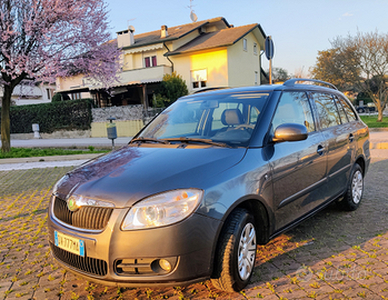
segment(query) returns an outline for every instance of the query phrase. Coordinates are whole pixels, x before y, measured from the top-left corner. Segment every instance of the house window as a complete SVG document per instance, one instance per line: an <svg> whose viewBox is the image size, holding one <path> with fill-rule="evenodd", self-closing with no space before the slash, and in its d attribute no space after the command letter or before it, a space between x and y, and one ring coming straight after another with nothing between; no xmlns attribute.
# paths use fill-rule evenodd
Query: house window
<svg viewBox="0 0 388 300"><path fill-rule="evenodd" d="M157 66L157 58L156 56L152 56L150 57L146 57L144 58L145 66L146 68L150 67L154 67Z"/></svg>
<svg viewBox="0 0 388 300"><path fill-rule="evenodd" d="M72 100L76 100L81 99L81 93L77 92L79 93L71 93L71 98Z"/></svg>
<svg viewBox="0 0 388 300"><path fill-rule="evenodd" d="M255 55L258 55L258 48L257 43L254 43L253 47L253 51Z"/></svg>
<svg viewBox="0 0 388 300"><path fill-rule="evenodd" d="M243 50L246 51L247 51L247 47L248 49L247 44L247 39L244 38L243 41Z"/></svg>
<svg viewBox="0 0 388 300"><path fill-rule="evenodd" d="M51 98L51 89L46 89L47 95L47 99L50 100Z"/></svg>
<svg viewBox="0 0 388 300"><path fill-rule="evenodd" d="M207 70L205 69L203 70L196 70L191 72L191 77L192 85L193 89L197 89L206 87L207 85Z"/></svg>

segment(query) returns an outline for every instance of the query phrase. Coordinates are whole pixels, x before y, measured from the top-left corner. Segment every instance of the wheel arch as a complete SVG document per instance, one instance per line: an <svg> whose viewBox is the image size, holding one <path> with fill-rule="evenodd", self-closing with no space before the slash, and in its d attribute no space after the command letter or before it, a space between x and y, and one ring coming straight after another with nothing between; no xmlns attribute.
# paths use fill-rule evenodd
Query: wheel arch
<svg viewBox="0 0 388 300"><path fill-rule="evenodd" d="M355 164L356 162L359 166L360 165L361 168L363 173L363 176L365 176L366 170L366 164L365 159L361 156L360 156L356 159Z"/></svg>
<svg viewBox="0 0 388 300"><path fill-rule="evenodd" d="M221 237L227 223L231 215L236 209L241 208L247 210L253 217L255 221L255 225L257 234L256 239L258 245L263 245L268 243L270 235L271 229L271 225L273 216L270 211L264 203L264 202L254 196L248 196L241 199L224 214L222 221L222 225L218 230L215 243L213 245L211 271L212 275L214 270L215 256L219 243Z"/></svg>

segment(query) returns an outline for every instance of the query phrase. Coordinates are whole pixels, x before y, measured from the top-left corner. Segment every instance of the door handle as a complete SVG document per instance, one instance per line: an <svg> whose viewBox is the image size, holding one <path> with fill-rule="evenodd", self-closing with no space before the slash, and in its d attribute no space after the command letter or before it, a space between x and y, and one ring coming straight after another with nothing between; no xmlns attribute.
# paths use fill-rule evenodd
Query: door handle
<svg viewBox="0 0 388 300"><path fill-rule="evenodd" d="M317 149L317 153L320 155L322 155L324 152L324 147L320 145L319 145Z"/></svg>

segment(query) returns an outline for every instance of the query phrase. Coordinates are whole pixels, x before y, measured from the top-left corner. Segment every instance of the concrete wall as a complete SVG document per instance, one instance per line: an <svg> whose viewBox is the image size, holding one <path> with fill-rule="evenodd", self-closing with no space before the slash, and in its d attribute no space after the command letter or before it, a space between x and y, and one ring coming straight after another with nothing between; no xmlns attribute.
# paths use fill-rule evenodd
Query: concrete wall
<svg viewBox="0 0 388 300"><path fill-rule="evenodd" d="M132 137L139 131L143 128L144 124L143 119L144 118L142 105L132 105L130 106L125 106L102 108L96 108L92 109L92 113L93 121L91 125L91 137L107 137L107 125L109 122L108 117L113 117L117 119L113 121L116 125L116 128L118 137Z"/></svg>
<svg viewBox="0 0 388 300"><path fill-rule="evenodd" d="M117 135L119 137L132 137L136 134L142 129L144 125L143 120L127 120L125 121L114 121L115 125L116 125ZM91 137L107 137L107 125L109 121L105 121L107 122L93 122L91 125Z"/></svg>

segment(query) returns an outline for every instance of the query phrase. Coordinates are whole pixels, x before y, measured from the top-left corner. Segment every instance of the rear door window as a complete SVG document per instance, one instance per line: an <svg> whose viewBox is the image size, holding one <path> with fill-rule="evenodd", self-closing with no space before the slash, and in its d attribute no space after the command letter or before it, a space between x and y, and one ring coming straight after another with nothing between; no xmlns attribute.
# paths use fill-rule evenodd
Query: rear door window
<svg viewBox="0 0 388 300"><path fill-rule="evenodd" d="M322 129L333 127L341 124L341 119L332 95L324 93L311 93L314 100L319 118L319 122L321 130Z"/></svg>

